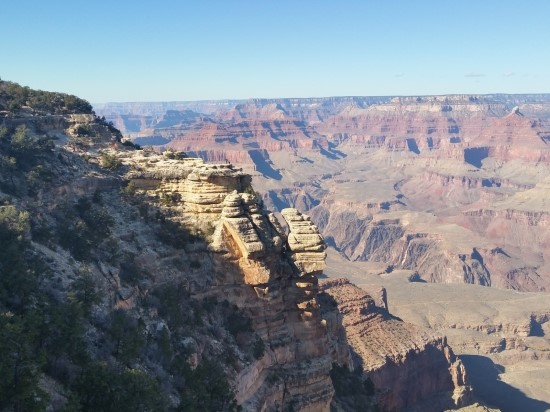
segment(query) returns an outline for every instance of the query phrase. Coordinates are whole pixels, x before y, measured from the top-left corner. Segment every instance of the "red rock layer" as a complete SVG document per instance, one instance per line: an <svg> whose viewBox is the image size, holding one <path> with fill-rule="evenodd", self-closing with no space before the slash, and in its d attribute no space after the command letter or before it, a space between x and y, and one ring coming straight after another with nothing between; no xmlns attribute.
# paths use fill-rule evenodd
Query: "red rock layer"
<svg viewBox="0 0 550 412"><path fill-rule="evenodd" d="M464 366L455 356L443 337L437 337L426 331L391 316L384 308L377 306L371 296L345 279L320 281L320 292L319 299L329 331L333 331L333 343L336 347L342 344L340 329L344 329L351 350L354 366L361 365L366 376L372 380L376 390L379 404L385 411L418 410L437 412L454 405L462 405L468 402L470 391Z"/></svg>

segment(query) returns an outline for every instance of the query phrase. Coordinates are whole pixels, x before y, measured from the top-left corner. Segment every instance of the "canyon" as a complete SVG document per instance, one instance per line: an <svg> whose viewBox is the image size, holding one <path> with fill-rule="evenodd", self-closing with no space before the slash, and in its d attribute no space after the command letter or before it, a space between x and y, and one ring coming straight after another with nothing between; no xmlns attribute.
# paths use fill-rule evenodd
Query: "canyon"
<svg viewBox="0 0 550 412"><path fill-rule="evenodd" d="M329 244L352 261L383 261L392 267L417 271L422 280L441 283L472 283L522 291L546 291L550 280L548 227L550 208L548 202L550 155L550 95L498 95L476 96L449 96L295 99L207 102L171 104L164 112L152 104L147 112L147 104L102 106L96 109L138 145L162 139L160 150L180 151L214 162L227 161L240 166L253 176L267 206L275 210L293 206L311 213ZM139 125L125 120L129 115L141 117Z"/></svg>
<svg viewBox="0 0 550 412"><path fill-rule="evenodd" d="M269 211L248 172L229 163L213 163L181 153L143 149L123 139L121 133L74 96L24 90L14 83L0 82L0 107L13 107L0 116L0 200L2 258L0 283L1 369L4 375L0 405L8 410L113 410L238 410L262 411L437 410L467 406L474 401L467 371L443 337L390 315L384 289L376 289L372 296L345 280L318 282L326 276L327 245L313 219L295 208L281 208L276 214ZM13 104L19 93L35 94L40 106L34 107L29 97L20 108Z"/></svg>
<svg viewBox="0 0 550 412"><path fill-rule="evenodd" d="M328 244L328 266L323 275L332 279L347 278L375 297L382 286L387 292L387 306L393 315L444 336L463 363L491 385L472 377L473 387L486 403L508 410L546 410L550 400L542 382L548 371L547 296L550 286L550 179L550 95L492 95L361 97L297 99L258 99L245 101L96 104L96 111L120 129L126 139L170 153L182 151L210 162L232 162L254 178L253 189L260 194L265 205L276 212L292 206L310 215ZM497 395L505 392L507 400Z"/></svg>

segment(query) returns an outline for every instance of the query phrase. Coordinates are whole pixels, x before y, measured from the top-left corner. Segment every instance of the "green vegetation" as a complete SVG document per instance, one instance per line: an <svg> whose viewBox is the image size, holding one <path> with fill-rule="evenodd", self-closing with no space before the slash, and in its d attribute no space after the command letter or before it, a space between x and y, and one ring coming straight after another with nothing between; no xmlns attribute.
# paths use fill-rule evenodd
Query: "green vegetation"
<svg viewBox="0 0 550 412"><path fill-rule="evenodd" d="M102 153L100 160L100 163L103 168L110 170L115 170L121 166L122 164L119 159L115 156L107 153Z"/></svg>
<svg viewBox="0 0 550 412"><path fill-rule="evenodd" d="M170 193L163 191L161 191L159 196L160 202L165 206L169 206L174 205L178 203L180 199L180 195L177 193Z"/></svg>
<svg viewBox="0 0 550 412"><path fill-rule="evenodd" d="M15 160L9 162L18 167L18 168L27 169L35 165L43 158L42 155L53 149L53 142L51 138L43 137L33 137L26 125L21 125L16 128L11 130L4 126L0 126L0 150L2 155L11 157Z"/></svg>
<svg viewBox="0 0 550 412"><path fill-rule="evenodd" d="M22 195L27 194L33 195L37 193L44 183L52 181L52 173L46 165L46 159L51 158L53 154L53 143L52 138L35 136L25 125L20 125L14 129L10 129L4 126L0 126L0 190L10 194Z"/></svg>
<svg viewBox="0 0 550 412"><path fill-rule="evenodd" d="M102 301L99 289L91 273L85 269L81 270L64 298L44 285L53 277L40 258L34 255L28 239L30 232L29 215L12 205L0 206L0 367L0 410L13 411L43 411L49 403L48 394L39 386L40 378L44 373L56 380L65 387L69 398L62 411L165 411L174 410L156 378L141 367L147 359L158 359L173 374L181 398L180 411L236 411L236 404L225 374L218 361L203 359L193 371L185 361L186 351L178 343L189 326L202 324L202 320L197 322L207 309L216 307L215 300L191 301L185 285L165 285L154 290L159 313L170 324L155 335L148 333L144 321L133 312L119 309L112 311L105 321L95 326L102 333L102 346L109 351L99 356L90 349L86 332L93 319L93 307ZM82 197L67 213L84 221L94 214L99 206ZM121 266L123 281L134 281L136 271L143 271L130 256Z"/></svg>
<svg viewBox="0 0 550 412"><path fill-rule="evenodd" d="M262 339L258 337L256 341L254 342L253 347L253 355L256 360L260 359L264 356L265 352L265 345Z"/></svg>
<svg viewBox="0 0 550 412"><path fill-rule="evenodd" d="M166 158L171 159L183 159L188 157L186 154L186 153L173 150L174 149L169 149L163 152L163 153Z"/></svg>
<svg viewBox="0 0 550 412"><path fill-rule="evenodd" d="M182 402L178 408L178 412L226 411L233 411L237 410L237 405L230 387L226 378L224 372L219 363L208 360L203 360L195 370L191 370L187 364L182 364L178 365L182 370L186 382L186 386L182 392Z"/></svg>
<svg viewBox="0 0 550 412"><path fill-rule="evenodd" d="M132 181L129 181L124 187L122 190L122 193L127 196L133 196L136 194L137 190L136 184Z"/></svg>
<svg viewBox="0 0 550 412"><path fill-rule="evenodd" d="M62 247L70 251L74 258L81 261L86 261L90 259L94 248L110 236L113 224L113 220L105 208L93 202L88 198L82 196L74 206L64 205L58 207L55 213L57 220L57 235L59 243Z"/></svg>
<svg viewBox="0 0 550 412"><path fill-rule="evenodd" d="M99 304L101 300L100 293L95 281L90 272L86 270L80 270L80 276L73 282L73 292L69 294L69 298L74 302L79 302L85 316L89 316L93 305Z"/></svg>
<svg viewBox="0 0 550 412"><path fill-rule="evenodd" d="M93 132L90 126L91 125L85 124L78 126L75 131L76 133L79 137L88 137L93 135Z"/></svg>
<svg viewBox="0 0 550 412"><path fill-rule="evenodd" d="M137 285L143 280L151 277L151 275L141 266L135 261L135 256L130 254L125 256L122 260L119 266L119 276L121 280L127 284L132 285Z"/></svg>
<svg viewBox="0 0 550 412"><path fill-rule="evenodd" d="M177 153L171 150L167 150L164 152L164 156L169 159L176 159L177 157Z"/></svg>
<svg viewBox="0 0 550 412"><path fill-rule="evenodd" d="M145 330L145 326L142 321L131 316L125 310L116 310L111 313L109 328L109 334L113 340L113 355L122 362L129 365L130 363L138 358L142 351L146 342Z"/></svg>
<svg viewBox="0 0 550 412"><path fill-rule="evenodd" d="M79 98L75 96L62 93L35 90L25 87L13 82L0 80L0 110L12 112L17 112L24 107L28 107L37 111L44 112L50 114L70 114L77 113L92 114L93 112L91 104L85 100Z"/></svg>
<svg viewBox="0 0 550 412"><path fill-rule="evenodd" d="M234 307L232 311L230 311L226 319L226 327L229 332L235 337L240 333L252 332L251 319L245 316L239 311L237 307Z"/></svg>
<svg viewBox="0 0 550 412"><path fill-rule="evenodd" d="M376 411L377 409L374 401L375 389L372 381L368 378L363 378L363 371L360 367L351 372L344 366L340 366L334 362L330 375L335 390L336 400L341 404L345 404L344 410Z"/></svg>
<svg viewBox="0 0 550 412"><path fill-rule="evenodd" d="M244 193L251 194L255 199L260 200L261 200L261 196L259 192L258 192L250 185L246 187L243 190Z"/></svg>
<svg viewBox="0 0 550 412"><path fill-rule="evenodd" d="M43 262L32 251L27 238L29 234L29 219L27 213L19 211L12 205L0 207L0 348L2 354L0 360L0 410L27 411L43 411L49 398L38 385L40 373L46 372L60 379L65 379L67 369L63 365L71 364L76 365L86 361L87 355L83 341L82 317L84 312L80 293L75 293L75 298L72 302L60 300L50 294L43 284L50 274Z"/></svg>
<svg viewBox="0 0 550 412"><path fill-rule="evenodd" d="M157 236L160 241L177 249L184 249L186 245L197 242L201 239L181 224L165 218L160 211L158 212L157 217L159 224Z"/></svg>
<svg viewBox="0 0 550 412"><path fill-rule="evenodd" d="M141 150L141 146L132 142L131 140L126 140L122 142L122 144L123 146L137 150ZM118 135L120 133L117 128ZM114 128L115 127L111 125L111 127L112 127Z"/></svg>
<svg viewBox="0 0 550 412"><path fill-rule="evenodd" d="M177 283L179 284L163 285L159 286L152 290L149 300L149 305L156 307L160 315L168 324L171 330L176 330L186 325L191 325L196 323L192 308L187 308L186 303L189 299L189 293L184 283Z"/></svg>
<svg viewBox="0 0 550 412"><path fill-rule="evenodd" d="M156 380L141 370L117 367L104 362L93 362L83 371L74 385L74 395L65 411L87 411L91 412L100 411L104 412L143 411L169 411L167 402Z"/></svg>
<svg viewBox="0 0 550 412"><path fill-rule="evenodd" d="M65 412L112 411L234 411L237 407L226 374L230 364L224 364L225 354L220 355L206 345L210 336L233 345L240 330L254 338L249 319L234 314L235 308L220 304L214 298L192 299L189 282L179 272L201 267L203 260L195 253L187 255L174 251L174 270L178 280L159 284L153 272L137 258L145 246L159 244L154 236L141 243L142 233L155 233L170 252L202 238L164 215L155 204L147 204L131 182L117 199L117 190L90 192L79 198L74 196L82 187L77 185L67 190L72 179L78 180L91 171L108 176L93 164L88 165L73 153L55 149L52 139L39 129L38 116L46 114L92 113L88 103L73 96L31 90L9 82L0 82L0 124L0 128L0 411L12 412L58 410ZM79 125L69 143L81 142L88 148L96 145L96 127L106 126L119 138L119 132L102 118L90 125ZM152 229L115 232L115 223L125 216L150 221ZM100 160L103 168L113 170L121 166L116 156L104 153ZM250 360L253 346L258 357L266 350L261 339L251 339L245 354ZM227 317L232 319L232 334L223 328ZM241 362L232 347L233 363ZM175 200L166 195L166 202Z"/></svg>

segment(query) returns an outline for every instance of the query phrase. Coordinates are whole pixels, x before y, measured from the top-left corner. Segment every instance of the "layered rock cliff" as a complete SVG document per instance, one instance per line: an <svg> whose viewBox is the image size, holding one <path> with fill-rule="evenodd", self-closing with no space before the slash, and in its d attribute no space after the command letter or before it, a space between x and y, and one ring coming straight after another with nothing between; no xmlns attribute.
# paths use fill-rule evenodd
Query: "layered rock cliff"
<svg viewBox="0 0 550 412"><path fill-rule="evenodd" d="M389 409L420 407L442 394L460 404L466 377L442 338L433 337L395 319L356 288L344 282L325 285L320 297L317 278L324 270L325 242L310 218L291 208L281 209L282 222L264 208L261 197L252 189L250 175L229 164L210 164L172 152L162 154L141 150L123 141L114 127L91 113L66 112L64 105L58 113L42 113L27 107L1 118L0 238L2 254L0 288L1 371L8 371L1 383L0 406L23 411L29 404L39 408L94 410L110 409L157 410L235 410L239 404L244 410L328 410L337 403L335 363L358 371L350 379L362 386L374 381L373 396ZM302 124L283 119L296 109L258 102L251 107L239 107L225 114L227 121L265 115L289 137L280 147L304 148L326 156L344 157ZM320 123L328 114L310 106L307 117ZM197 117L190 113L165 119L184 123ZM391 379L399 383L395 391L387 388ZM425 384L414 386L413 376ZM303 143L293 142L298 132Z"/></svg>
<svg viewBox="0 0 550 412"><path fill-rule="evenodd" d="M308 217L293 209L283 209L281 213L288 230L287 235L273 214L264 210L255 194L245 193L250 187L250 177L230 165L211 165L196 159L171 160L161 155L139 153L121 157L127 165L135 165L126 175L137 186L177 199L173 206L176 216L187 224L202 228L209 223L213 228L209 244L214 274L209 285L199 292L234 303L252 322L252 327L267 347L261 359L244 367L235 376L237 402L247 410L327 410L335 392L328 374L334 362L350 368L361 366L378 391L377 400L387 410L410 409L429 399L436 411L441 405L466 404L468 391L464 368L455 358L444 339L430 336L412 326L392 318L383 307L377 307L373 299L347 281L324 282L320 298L317 276L323 273L326 246L317 228ZM429 376L418 386L412 376ZM390 384L400 381L399 389ZM149 165L145 170L140 165L145 162Z"/></svg>
<svg viewBox="0 0 550 412"><path fill-rule="evenodd" d="M465 368L455 356L444 338L435 336L426 330L404 322L390 315L384 307L376 304L374 299L363 290L352 284L346 279L333 279L320 282L320 300L323 314L336 352L342 352L338 349L342 344L342 335L345 334L350 352L348 362L356 368L362 368L366 377L372 381L377 391L377 400L384 410L393 411L410 410L439 411L448 407L461 406L470 403L471 393Z"/></svg>

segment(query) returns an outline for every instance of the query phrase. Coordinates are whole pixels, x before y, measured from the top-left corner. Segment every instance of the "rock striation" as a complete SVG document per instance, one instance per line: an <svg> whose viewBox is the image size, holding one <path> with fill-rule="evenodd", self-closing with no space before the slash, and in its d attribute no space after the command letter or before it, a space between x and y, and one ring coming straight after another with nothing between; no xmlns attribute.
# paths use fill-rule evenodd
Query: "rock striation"
<svg viewBox="0 0 550 412"><path fill-rule="evenodd" d="M265 351L260 358L235 371L234 377L236 400L245 410L277 411L281 410L328 411L334 394L330 373L334 362L352 368L361 365L378 390L377 399L386 410L401 410L437 398L436 405L451 404L465 403L467 391L465 372L442 338L437 338L393 318L368 295L345 280L324 282L319 295L318 277L325 269L326 243L309 217L292 208L282 209L281 214L286 230L272 213L264 209L261 199L249 190L251 177L230 165L206 164L196 159L167 159L163 154L133 155L122 159L131 169L126 175L138 186L154 195L164 192L177 196L176 202L169 207L189 225L202 228L205 221L214 228L207 246L212 262L210 282L197 293L226 300L237 307L251 321L252 328L265 345ZM414 381L413 376L423 376L422 385ZM381 292L381 302L388 302ZM400 382L397 387L391 387L394 381Z"/></svg>
<svg viewBox="0 0 550 412"><path fill-rule="evenodd" d="M287 208L281 211L282 216L288 225L290 232L288 238L288 243L292 259L298 270L301 275L321 275L325 267L326 252L325 254L326 245L316 226L311 221L310 217L302 214L295 209Z"/></svg>
<svg viewBox="0 0 550 412"><path fill-rule="evenodd" d="M209 284L199 292L233 304L251 321L253 330L265 345L265 353L256 361L235 372L234 376L236 400L245 410L264 411L294 410L305 411L328 411L334 392L329 373L332 367L332 359L328 346L328 340L316 298L317 292L317 275L324 269L325 245L317 229L307 217L292 209L285 210L285 219L290 229L288 236L274 215L263 208L261 200L250 191L250 176L228 164L205 164L199 159L167 159L161 154L150 153L144 157L139 154L127 155L122 161L132 169L125 175L139 187L155 196L164 192L177 199L170 207L174 209L174 217L183 221L189 226L204 227L205 222L214 228L207 246L212 264Z"/></svg>
<svg viewBox="0 0 550 412"><path fill-rule="evenodd" d="M103 107L103 114L126 125L130 137L157 136L169 147L197 155L209 162L232 161L260 179L265 190L264 199L269 207L280 211L287 207L298 207L312 216L329 243L352 260L377 262L387 260L388 265L418 271L423 280L448 283L464 282L527 291L546 291L549 287L549 260L547 243L548 205L539 200L548 197L548 188L542 185L550 166L549 95L453 95L406 97L353 97L314 99L290 99L149 104L151 114L147 117L147 104L114 104ZM380 239L386 228L368 223L375 217L382 221L385 214L398 211L418 213L419 221L435 216L427 225L402 230L407 233L396 243L392 239L398 230ZM137 123L125 123L125 108L144 121L136 133ZM484 252L498 248L508 255L496 256ZM476 249L484 261L471 257ZM463 228L471 232L465 238Z"/></svg>
<svg viewBox="0 0 550 412"><path fill-rule="evenodd" d="M350 363L355 367L361 366L366 376L371 379L378 392L378 401L383 410L392 411L408 410L439 411L451 406L462 406L470 402L471 390L464 366L455 356L444 338L438 337L425 330L394 317L383 308L376 305L374 299L363 290L352 284L346 279L333 279L320 282L320 293L319 298L331 337L332 344L337 348L341 345L343 329L350 347ZM342 353L341 349L334 351Z"/></svg>
<svg viewBox="0 0 550 412"><path fill-rule="evenodd" d="M328 342L316 300L317 283L313 272L301 271L299 278L295 265L286 258L283 245L288 239L275 217L261 208L255 196L249 194L233 192L226 196L220 218L213 236L211 249L221 256L219 272L226 274L218 279L220 291L227 298L239 306L253 321L254 328L268 346L267 352L261 360L240 372L237 377L237 400L245 410L285 410L291 407L297 410L314 411L328 410L333 394L332 384L328 375L332 363L327 344ZM295 235L291 229L289 237Z"/></svg>

